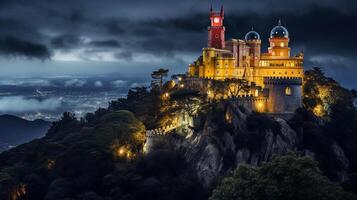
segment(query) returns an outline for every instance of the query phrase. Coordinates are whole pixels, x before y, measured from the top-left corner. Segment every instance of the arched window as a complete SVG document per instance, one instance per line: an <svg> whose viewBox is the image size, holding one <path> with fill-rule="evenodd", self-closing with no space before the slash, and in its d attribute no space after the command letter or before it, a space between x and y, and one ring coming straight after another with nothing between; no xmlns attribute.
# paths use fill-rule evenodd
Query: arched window
<svg viewBox="0 0 357 200"><path fill-rule="evenodd" d="M290 87L286 87L285 90L285 95L289 96L292 95L292 91Z"/></svg>
<svg viewBox="0 0 357 200"><path fill-rule="evenodd" d="M256 89L254 94L256 98L257 97L259 96L259 91L260 90Z"/></svg>

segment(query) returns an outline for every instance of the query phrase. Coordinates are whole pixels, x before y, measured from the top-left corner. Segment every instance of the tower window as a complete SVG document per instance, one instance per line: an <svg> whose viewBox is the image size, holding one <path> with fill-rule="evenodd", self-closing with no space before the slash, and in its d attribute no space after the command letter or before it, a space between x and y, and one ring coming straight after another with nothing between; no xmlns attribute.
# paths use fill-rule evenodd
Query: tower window
<svg viewBox="0 0 357 200"><path fill-rule="evenodd" d="M284 43L282 41L280 44L281 47L284 47Z"/></svg>
<svg viewBox="0 0 357 200"><path fill-rule="evenodd" d="M285 90L285 95L290 96L292 95L292 91L290 87L286 87Z"/></svg>
<svg viewBox="0 0 357 200"><path fill-rule="evenodd" d="M280 56L283 56L285 54L282 52L280 52Z"/></svg>
<svg viewBox="0 0 357 200"><path fill-rule="evenodd" d="M217 34L215 34L215 38L219 38L219 35Z"/></svg>

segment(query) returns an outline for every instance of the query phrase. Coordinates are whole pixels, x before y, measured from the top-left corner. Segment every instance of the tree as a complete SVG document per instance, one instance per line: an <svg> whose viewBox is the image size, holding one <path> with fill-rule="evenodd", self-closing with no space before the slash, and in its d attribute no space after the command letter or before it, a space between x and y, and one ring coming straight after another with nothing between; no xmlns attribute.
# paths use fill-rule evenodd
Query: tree
<svg viewBox="0 0 357 200"><path fill-rule="evenodd" d="M250 87L247 80L243 79L231 78L232 79L227 79L223 82L226 82L227 86L227 89L229 93L232 98L237 98L240 94L244 93L248 93L250 89Z"/></svg>
<svg viewBox="0 0 357 200"><path fill-rule="evenodd" d="M163 78L166 77L167 77L169 71L170 70L161 68L157 70L152 72L151 76L153 80L153 82L152 80L153 85L157 86L158 85L161 91L163 84Z"/></svg>
<svg viewBox="0 0 357 200"><path fill-rule="evenodd" d="M339 101L343 101L347 106L352 105L352 92L340 86L339 83L332 79L333 78L326 77L321 69L316 67L312 69L305 71L305 74L303 86L303 103L305 108L313 112L316 116L327 118L331 110L331 105L335 104Z"/></svg>
<svg viewBox="0 0 357 200"><path fill-rule="evenodd" d="M226 87L227 87L225 82L221 80L213 80L215 79L211 80L210 81L209 88L211 93L212 91L212 98L214 99L221 97L223 98L225 95L226 91Z"/></svg>
<svg viewBox="0 0 357 200"><path fill-rule="evenodd" d="M128 93L127 98L122 98L115 101L110 102L108 109L111 111L128 110L134 113L136 117L144 123L146 127L150 129L155 127L157 125L156 123L157 115L159 114L161 103L160 96L152 91L149 91L147 87L136 87L129 90Z"/></svg>
<svg viewBox="0 0 357 200"><path fill-rule="evenodd" d="M175 93L171 94L171 99L170 99L172 110L171 108L171 112L175 112L184 110L186 112L191 116L194 116L200 109L200 108L204 107L206 102L202 96L200 95L198 91L184 89L182 90L176 91Z"/></svg>
<svg viewBox="0 0 357 200"><path fill-rule="evenodd" d="M230 175L224 178L217 188L215 188L209 200L231 200L235 199L244 200L264 200L268 199L285 200L312 200L321 199L328 200L357 199L355 196L343 190L342 187L337 184L332 182L326 177L324 177L318 167L318 165L315 161L308 157L300 157L290 152L287 156L275 157L270 163L264 163L259 167L254 167L246 165L241 165Z"/></svg>

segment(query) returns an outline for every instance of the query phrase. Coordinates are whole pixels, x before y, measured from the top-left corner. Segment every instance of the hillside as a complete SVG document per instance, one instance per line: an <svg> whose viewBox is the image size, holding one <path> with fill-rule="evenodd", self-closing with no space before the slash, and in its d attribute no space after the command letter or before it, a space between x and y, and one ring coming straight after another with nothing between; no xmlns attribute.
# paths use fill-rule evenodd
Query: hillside
<svg viewBox="0 0 357 200"><path fill-rule="evenodd" d="M52 124L45 137L27 143L0 154L0 199L58 200L69 199L85 199L102 200L131 199L193 200L216 199L265 199L265 197L253 198L255 194L263 193L275 199L306 199L305 194L295 192L301 190L315 193L311 197L323 196L323 199L355 199L357 175L357 151L354 144L357 144L357 111L352 105L350 92L331 79L326 79L321 71L316 69L306 72L307 80L315 80L304 84L304 107L298 110L288 121L262 113L253 112L241 105L234 99L207 102L196 91L178 90L169 100L160 98L160 92L143 88L134 88L129 91L127 98L111 102L107 109L99 109L79 120L72 113L64 113L60 120ZM153 145L148 153L142 152L146 139L146 129L165 126L182 110L191 113L192 125L179 128L155 138ZM243 193L236 193L233 187ZM310 184L306 189L305 184Z"/></svg>
<svg viewBox="0 0 357 200"><path fill-rule="evenodd" d="M15 116L9 115L0 115L0 152L7 149L10 146L16 146L23 143L30 141L33 139L38 138L44 136L48 129L51 123L46 121L40 120L29 121Z"/></svg>

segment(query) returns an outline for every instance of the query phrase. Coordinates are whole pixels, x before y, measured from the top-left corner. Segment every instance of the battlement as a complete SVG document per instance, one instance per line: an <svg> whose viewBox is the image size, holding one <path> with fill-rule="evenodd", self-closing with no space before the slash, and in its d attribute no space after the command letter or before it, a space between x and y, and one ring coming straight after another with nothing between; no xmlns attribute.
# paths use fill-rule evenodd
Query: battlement
<svg viewBox="0 0 357 200"><path fill-rule="evenodd" d="M264 77L264 83L265 85L269 85L273 84L276 85L281 84L298 85L302 85L302 78L298 77Z"/></svg>

